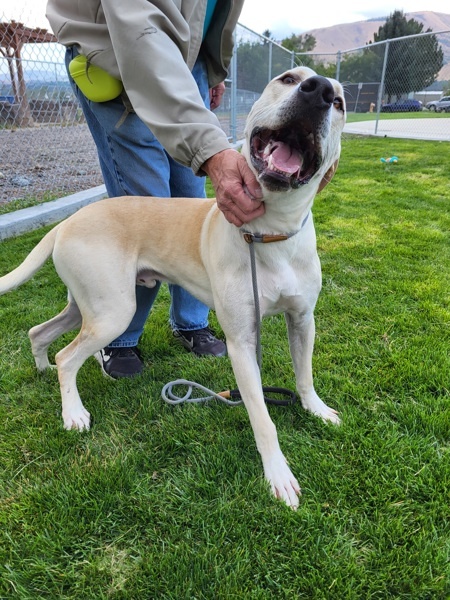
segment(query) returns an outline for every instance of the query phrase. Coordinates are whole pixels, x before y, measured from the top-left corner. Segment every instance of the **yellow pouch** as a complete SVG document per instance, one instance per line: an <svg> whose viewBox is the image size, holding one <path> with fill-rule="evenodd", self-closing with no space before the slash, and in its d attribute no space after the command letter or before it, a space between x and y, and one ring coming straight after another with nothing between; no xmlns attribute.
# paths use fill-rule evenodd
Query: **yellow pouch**
<svg viewBox="0 0 450 600"><path fill-rule="evenodd" d="M69 71L71 76L84 95L90 100L96 102L105 102L114 99L119 96L123 89L123 85L121 81L113 77L103 69L88 62L87 57L82 55L78 55L69 62Z"/></svg>

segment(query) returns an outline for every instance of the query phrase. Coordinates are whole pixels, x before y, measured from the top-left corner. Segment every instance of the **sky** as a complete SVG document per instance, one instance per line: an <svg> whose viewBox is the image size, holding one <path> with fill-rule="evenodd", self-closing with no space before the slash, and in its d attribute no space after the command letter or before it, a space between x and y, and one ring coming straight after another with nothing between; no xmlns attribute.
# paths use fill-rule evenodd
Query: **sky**
<svg viewBox="0 0 450 600"><path fill-rule="evenodd" d="M387 16L396 10L401 10L406 13L428 11L450 14L450 0L382 0L372 5L352 0L342 0L329 4L326 8L313 2L299 2L299 0L277 0L273 1L259 0L246 0L239 22L258 33L269 30L274 39L280 40L294 33L298 34L312 29L327 27L343 23L348 23L367 20L371 18ZM27 25L49 28L45 15L46 0L0 0L0 20L14 19ZM359 8L364 4L367 8Z"/></svg>
<svg viewBox="0 0 450 600"><path fill-rule="evenodd" d="M343 0L320 5L313 2L300 2L296 0L276 0L272 2L266 2L262 0L246 0L240 19L240 23L259 33L269 28L274 39L283 39L293 33L297 34L313 29L366 20L377 17L387 17L396 10L401 10L405 13L429 11L450 14L450 0L382 0L373 4L366 2L355 2L355 0Z"/></svg>

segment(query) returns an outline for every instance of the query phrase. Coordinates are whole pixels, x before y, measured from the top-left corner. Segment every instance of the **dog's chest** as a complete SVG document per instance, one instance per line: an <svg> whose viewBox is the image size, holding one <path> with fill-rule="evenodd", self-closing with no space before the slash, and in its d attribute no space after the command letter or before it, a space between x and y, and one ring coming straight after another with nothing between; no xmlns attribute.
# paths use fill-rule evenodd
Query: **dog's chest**
<svg viewBox="0 0 450 600"><path fill-rule="evenodd" d="M311 264L306 267L294 266L287 264L277 265L276 269L260 265L258 272L258 288L262 315L268 316L294 309L301 312L307 312L315 305L321 286L320 266Z"/></svg>

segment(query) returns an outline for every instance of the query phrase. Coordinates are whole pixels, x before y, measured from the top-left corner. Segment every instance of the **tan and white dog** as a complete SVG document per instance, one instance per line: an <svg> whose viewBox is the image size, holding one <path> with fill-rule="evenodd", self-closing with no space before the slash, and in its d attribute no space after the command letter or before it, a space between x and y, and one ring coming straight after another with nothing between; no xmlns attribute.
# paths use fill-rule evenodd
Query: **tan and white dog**
<svg viewBox="0 0 450 600"><path fill-rule="evenodd" d="M340 141L345 119L345 109L342 87L337 81L318 76L309 68L294 68L271 81L248 115L243 153L263 188L266 213L241 229L227 222L214 200L194 199L162 199L138 197L107 199L87 206L52 229L32 251L20 266L0 279L0 294L12 290L32 277L52 253L55 268L68 289L68 304L62 312L49 321L31 328L29 334L36 365L39 371L50 367L47 351L50 344L66 332L80 327L77 337L55 356L62 398L62 415L65 429L89 429L90 416L83 405L77 389L77 373L85 361L126 330L135 312L135 284L153 287L156 280L169 281L180 285L215 310L224 333L237 384L249 416L266 477L274 494L293 508L297 507L300 488L280 448L275 427L266 408L255 350L255 313L248 247L243 230L268 240L281 235L282 241L255 244L255 249L261 316L285 313L297 387L303 407L324 420L339 423L337 413L320 399L313 386L312 357L315 332L314 309L321 286L321 272L311 208L320 185L332 175L340 155Z"/></svg>

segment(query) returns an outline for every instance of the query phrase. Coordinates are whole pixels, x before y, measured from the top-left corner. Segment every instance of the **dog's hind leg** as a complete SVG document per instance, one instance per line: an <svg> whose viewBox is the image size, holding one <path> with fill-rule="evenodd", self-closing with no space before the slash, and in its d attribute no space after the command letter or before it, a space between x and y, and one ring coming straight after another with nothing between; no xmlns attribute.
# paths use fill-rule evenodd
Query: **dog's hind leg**
<svg viewBox="0 0 450 600"><path fill-rule="evenodd" d="M81 314L77 305L69 292L68 297L68 303L63 311L48 321L30 329L29 334L32 352L35 359L36 366L39 371L55 366L50 364L48 357L48 349L51 343L55 341L58 337L67 332L77 328L81 325Z"/></svg>
<svg viewBox="0 0 450 600"><path fill-rule="evenodd" d="M325 421L329 421L335 424L339 424L340 420L337 411L326 405L320 398L314 389L312 369L312 358L315 334L315 323L313 314L303 315L296 312L287 312L285 316L288 329L289 344L295 372L297 389L300 396L303 408L320 417Z"/></svg>
<svg viewBox="0 0 450 600"><path fill-rule="evenodd" d="M93 313L84 314L81 329L77 336L71 343L56 354L55 360L57 365L62 401L62 415L65 429L89 429L90 415L83 405L77 387L77 373L86 360L108 344L126 330L133 316L135 309L133 302L122 305L117 301L114 310L101 312L101 307L97 306L95 319Z"/></svg>

